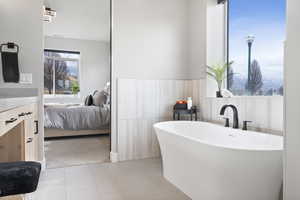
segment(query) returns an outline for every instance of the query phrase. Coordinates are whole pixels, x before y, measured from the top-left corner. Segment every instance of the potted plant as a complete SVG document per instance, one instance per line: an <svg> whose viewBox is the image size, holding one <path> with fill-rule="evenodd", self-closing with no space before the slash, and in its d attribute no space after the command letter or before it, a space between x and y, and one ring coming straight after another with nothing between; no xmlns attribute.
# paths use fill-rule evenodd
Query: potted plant
<svg viewBox="0 0 300 200"><path fill-rule="evenodd" d="M213 66L207 66L207 74L211 77L216 81L218 87L218 91L216 92L216 96L219 98L223 97L222 96L221 90L222 86L224 80L230 76L234 75L232 74L227 74L227 69L234 63L232 62L228 63L222 64L211 65Z"/></svg>

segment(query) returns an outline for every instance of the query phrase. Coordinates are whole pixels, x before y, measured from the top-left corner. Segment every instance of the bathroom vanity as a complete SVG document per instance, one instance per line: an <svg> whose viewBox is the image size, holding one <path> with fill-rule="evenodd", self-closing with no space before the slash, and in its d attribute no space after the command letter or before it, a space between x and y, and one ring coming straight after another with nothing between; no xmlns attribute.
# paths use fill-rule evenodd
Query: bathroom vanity
<svg viewBox="0 0 300 200"><path fill-rule="evenodd" d="M14 100L17 102L15 104L13 103L14 99L7 99L8 104L3 103L4 99L0 99L0 154L0 162L29 161L38 161L39 147L39 141L38 118L38 110L37 103L35 98L19 98ZM25 198L19 194L18 196L4 197L0 198L0 200L22 200Z"/></svg>

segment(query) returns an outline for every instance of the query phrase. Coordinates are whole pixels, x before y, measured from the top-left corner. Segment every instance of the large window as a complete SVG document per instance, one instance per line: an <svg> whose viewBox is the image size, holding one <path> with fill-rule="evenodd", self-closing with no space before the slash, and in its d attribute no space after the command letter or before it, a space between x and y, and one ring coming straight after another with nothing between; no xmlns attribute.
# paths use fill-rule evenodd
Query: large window
<svg viewBox="0 0 300 200"><path fill-rule="evenodd" d="M228 71L228 75L227 87L236 95L263 95L267 96L274 95L283 95L283 64L285 33L285 14L286 0L253 0L249 1L239 0L228 0L228 56L228 61L233 61L232 67Z"/></svg>
<svg viewBox="0 0 300 200"><path fill-rule="evenodd" d="M79 66L80 52L71 52L52 50L45 50L44 53L44 94L51 95L74 95L78 94L79 90Z"/></svg>

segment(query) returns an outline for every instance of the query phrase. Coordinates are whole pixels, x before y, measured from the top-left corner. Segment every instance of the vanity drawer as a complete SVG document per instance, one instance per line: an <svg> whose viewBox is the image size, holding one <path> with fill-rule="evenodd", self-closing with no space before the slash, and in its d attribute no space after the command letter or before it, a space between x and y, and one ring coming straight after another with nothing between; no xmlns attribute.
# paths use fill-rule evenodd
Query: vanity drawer
<svg viewBox="0 0 300 200"><path fill-rule="evenodd" d="M0 136L4 135L4 134L17 125L21 122L22 122L22 119L18 116L20 108L14 108L14 109L3 112L0 113Z"/></svg>
<svg viewBox="0 0 300 200"><path fill-rule="evenodd" d="M0 113L0 137L20 123L24 120L32 118L33 120L34 114L34 105L27 105L25 106L17 107Z"/></svg>

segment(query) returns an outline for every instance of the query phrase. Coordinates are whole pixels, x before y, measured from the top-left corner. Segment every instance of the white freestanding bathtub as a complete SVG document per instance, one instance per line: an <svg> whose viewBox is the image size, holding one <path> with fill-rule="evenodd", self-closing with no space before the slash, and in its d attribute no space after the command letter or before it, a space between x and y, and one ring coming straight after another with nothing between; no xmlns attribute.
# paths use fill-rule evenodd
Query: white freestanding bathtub
<svg viewBox="0 0 300 200"><path fill-rule="evenodd" d="M158 138L162 155L164 177L169 181L194 200L278 200L280 192L283 176L282 155L283 141L283 137L249 131L245 131L228 128L209 123L201 122L175 121L158 123L154 125Z"/></svg>

